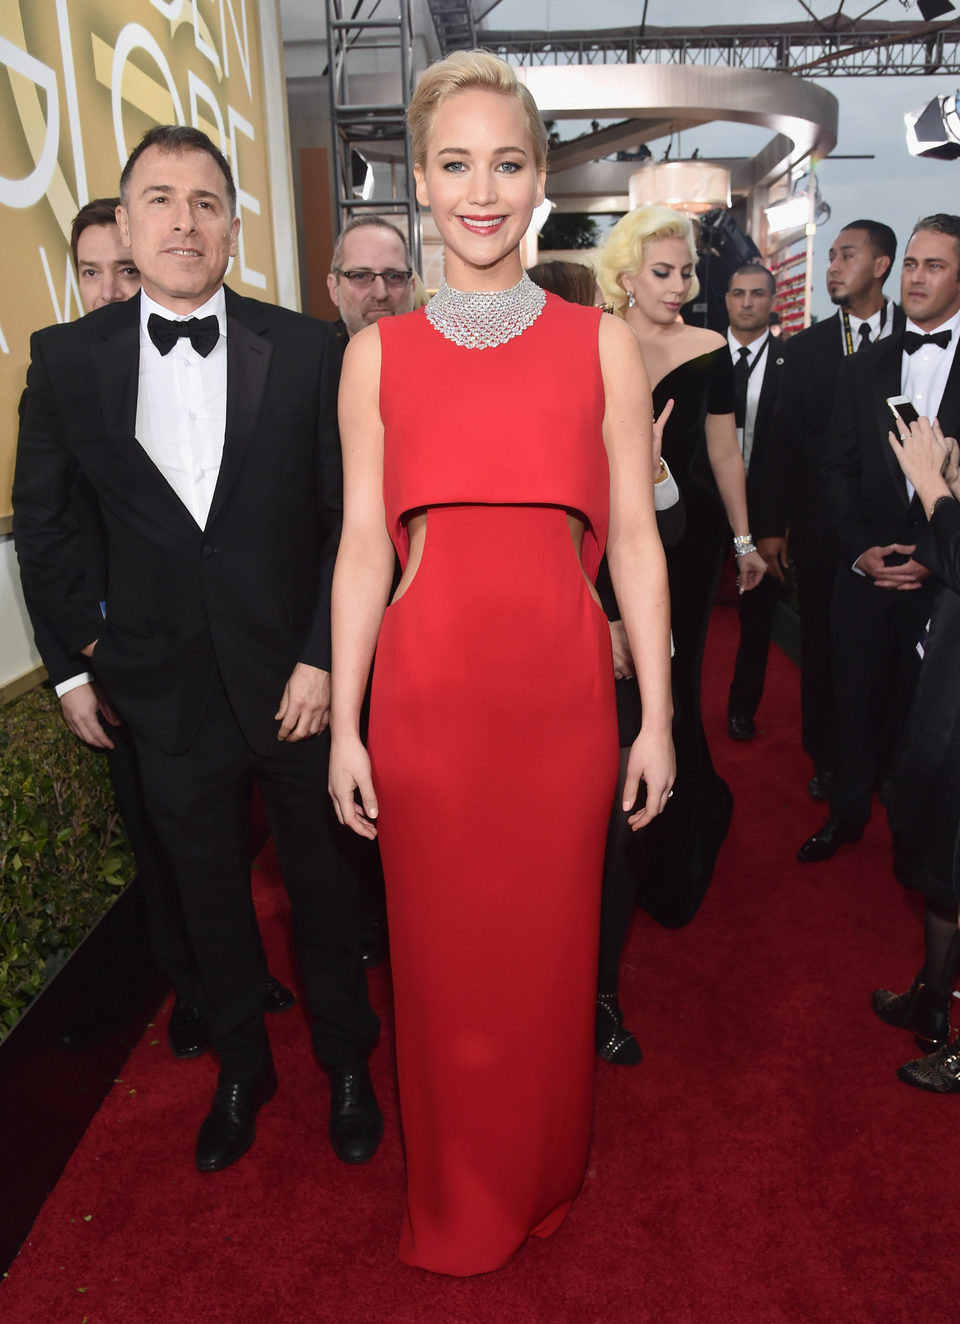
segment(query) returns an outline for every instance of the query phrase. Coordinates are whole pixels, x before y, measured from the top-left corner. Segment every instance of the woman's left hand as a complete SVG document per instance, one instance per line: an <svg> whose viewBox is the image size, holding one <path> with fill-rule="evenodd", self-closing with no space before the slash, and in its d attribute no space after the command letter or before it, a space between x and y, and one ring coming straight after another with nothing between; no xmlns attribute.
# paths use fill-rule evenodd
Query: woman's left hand
<svg viewBox="0 0 960 1324"><path fill-rule="evenodd" d="M633 832L645 826L663 811L671 794L676 772L675 753L670 733L653 735L643 728L630 749L623 795L623 810L629 814L628 823ZM644 806L633 813L641 780L646 784L646 801Z"/></svg>
<svg viewBox="0 0 960 1324"><path fill-rule="evenodd" d="M917 491L941 477L951 452L951 445L944 436L937 419L931 421L922 416L908 427L902 423L896 424L899 436L892 431L888 433L888 438L901 469Z"/></svg>
<svg viewBox="0 0 960 1324"><path fill-rule="evenodd" d="M743 593L752 589L761 582L767 570L766 562L756 550L737 557L737 581L739 593Z"/></svg>

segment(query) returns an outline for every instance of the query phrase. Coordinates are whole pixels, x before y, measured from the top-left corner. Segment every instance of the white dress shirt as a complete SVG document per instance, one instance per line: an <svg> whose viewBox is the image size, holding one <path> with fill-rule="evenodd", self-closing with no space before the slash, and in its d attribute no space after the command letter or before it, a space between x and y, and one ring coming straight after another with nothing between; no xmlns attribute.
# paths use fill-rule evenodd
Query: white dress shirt
<svg viewBox="0 0 960 1324"><path fill-rule="evenodd" d="M737 429L738 440L743 458L745 470L748 470L753 444L753 437L757 412L766 366L766 357L770 352L769 343L771 339L769 331L744 347L728 327L727 340L732 360L736 364L742 347L748 350L747 366L749 373L747 388L744 426ZM761 354L765 355L758 363L757 360Z"/></svg>
<svg viewBox="0 0 960 1324"><path fill-rule="evenodd" d="M139 382L135 437L201 528L205 526L219 473L225 435L227 367L225 295L222 286L204 305L188 315L170 313L141 290ZM167 355L161 355L150 338L146 323L153 312L173 322L217 315L221 339L206 358L196 352L188 338L181 337ZM66 679L55 687L58 698L94 678L88 671Z"/></svg>
<svg viewBox="0 0 960 1324"><path fill-rule="evenodd" d="M226 414L227 362L225 298L222 286L206 303L188 315L172 315L142 291L141 298L140 357L136 439L201 528L205 526L218 476L223 450ZM154 313L174 322L217 315L221 339L206 358L197 353L188 338L182 336L168 353L162 356L149 337L147 326L149 316Z"/></svg>
<svg viewBox="0 0 960 1324"><path fill-rule="evenodd" d="M941 405L943 394L952 365L960 331L960 311L952 319L927 332L908 319L904 328L920 335L951 331L951 340L945 348L930 344L924 345L912 354L903 353L901 372L901 393L909 398L919 414L932 419L936 417Z"/></svg>
<svg viewBox="0 0 960 1324"><path fill-rule="evenodd" d="M861 347L862 338L860 334L860 328L865 322L870 328L870 343L889 336L892 332L894 316L894 305L888 300L868 319L860 319L848 311L847 315L849 323L854 353ZM845 355L846 353L846 340L843 328L843 318L841 313L840 322L840 332Z"/></svg>

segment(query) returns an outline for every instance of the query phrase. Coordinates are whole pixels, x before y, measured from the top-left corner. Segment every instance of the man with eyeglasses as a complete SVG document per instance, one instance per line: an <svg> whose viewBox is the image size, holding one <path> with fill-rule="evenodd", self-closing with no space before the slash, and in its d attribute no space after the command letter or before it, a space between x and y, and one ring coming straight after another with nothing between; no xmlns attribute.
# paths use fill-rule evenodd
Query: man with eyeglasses
<svg viewBox="0 0 960 1324"><path fill-rule="evenodd" d="M364 327L385 316L392 316L412 311L415 293L412 266L404 237L399 229L384 218L364 215L350 221L339 236L333 255L327 280L330 297L339 310L340 318L336 326L343 344Z"/></svg>
<svg viewBox="0 0 960 1324"><path fill-rule="evenodd" d="M329 295L341 314L334 326L343 350L351 337L366 326L381 318L411 312L414 306L415 288L411 260L403 233L389 221L377 216L363 215L350 221L341 233L334 250L327 279ZM357 837L345 846L361 879L364 916L362 956L365 967L376 966L383 960L386 948L386 918L382 875L377 848Z"/></svg>

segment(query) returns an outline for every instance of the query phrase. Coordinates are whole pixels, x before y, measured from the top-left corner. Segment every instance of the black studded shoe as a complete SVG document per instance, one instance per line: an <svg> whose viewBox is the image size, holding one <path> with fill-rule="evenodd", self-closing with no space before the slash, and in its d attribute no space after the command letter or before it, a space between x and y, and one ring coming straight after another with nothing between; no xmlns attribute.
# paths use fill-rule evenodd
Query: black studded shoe
<svg viewBox="0 0 960 1324"><path fill-rule="evenodd" d="M952 1043L942 1045L937 1051L926 1056L906 1063L898 1068L897 1075L900 1080L915 1087L929 1092L948 1093L960 1093L960 1040L956 1040Z"/></svg>
<svg viewBox="0 0 960 1324"><path fill-rule="evenodd" d="M875 1014L888 1025L911 1031L918 1046L927 1053L935 1052L949 1040L951 1031L949 1020L951 995L936 995L923 984L919 973L908 990L899 994L883 989L874 990L871 1001Z"/></svg>
<svg viewBox="0 0 960 1324"><path fill-rule="evenodd" d="M635 1065L641 1062L643 1053L635 1037L624 1025L624 1015L615 993L598 993L596 1007L596 1051L606 1061L620 1065Z"/></svg>

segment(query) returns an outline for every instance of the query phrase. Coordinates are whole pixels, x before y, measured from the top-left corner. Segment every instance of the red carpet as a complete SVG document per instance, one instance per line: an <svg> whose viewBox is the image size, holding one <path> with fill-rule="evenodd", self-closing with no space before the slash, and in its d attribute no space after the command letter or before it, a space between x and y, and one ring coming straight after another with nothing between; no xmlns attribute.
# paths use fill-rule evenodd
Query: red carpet
<svg viewBox="0 0 960 1324"><path fill-rule="evenodd" d="M335 1160L326 1142L326 1085L312 1061L300 1010L270 1020L281 1091L261 1114L255 1149L228 1172L202 1177L192 1169L192 1142L216 1078L213 1061L175 1062L167 1052L162 1021L140 1043L45 1207L0 1293L0 1317L9 1324L340 1324L538 1324L649 1321L653 1324L876 1324L957 1319L953 1168L960 1098L927 1095L898 1083L894 1069L913 1054L910 1037L875 1020L868 1003L873 986L906 987L921 961L918 909L893 881L883 813L876 813L864 841L821 866L796 865L794 850L823 816L804 794L808 769L798 747L798 673L775 649L755 743L737 747L724 734L724 704L735 641L736 615L722 607L715 612L704 684L710 745L737 798L733 825L704 907L688 929L667 932L639 913L626 952L622 999L646 1053L643 1066L630 1070L599 1063L593 1151L584 1190L561 1230L548 1241L531 1240L504 1271L478 1279L448 1280L404 1267L395 1256L404 1187L386 973L375 971L371 988L385 1027L372 1067L387 1119L385 1142L371 1165L351 1170ZM260 914L274 973L292 975L283 900L268 847L258 874Z"/></svg>

